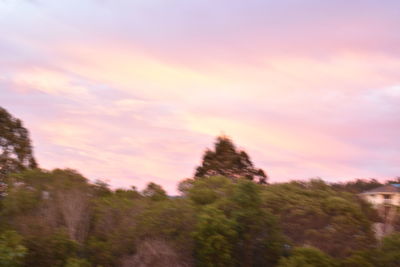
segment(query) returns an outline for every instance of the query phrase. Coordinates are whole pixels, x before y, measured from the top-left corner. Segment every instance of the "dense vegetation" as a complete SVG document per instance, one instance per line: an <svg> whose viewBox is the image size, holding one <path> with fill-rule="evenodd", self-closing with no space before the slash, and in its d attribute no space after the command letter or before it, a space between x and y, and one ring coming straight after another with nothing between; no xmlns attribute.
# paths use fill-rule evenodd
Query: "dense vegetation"
<svg viewBox="0 0 400 267"><path fill-rule="evenodd" d="M142 192L135 188L111 190L103 181L90 182L76 171L68 169L43 170L31 165L8 173L3 177L4 193L0 201L0 266L104 267L119 266L274 266L283 267L314 266L323 267L400 266L400 233L394 233L379 242L375 239L372 224L380 220L375 210L357 196L358 192L380 184L374 180L362 180L341 184L328 184L318 179L266 185L264 171L254 168L247 154L237 150L227 137L219 137L215 145L215 151L207 150L201 166L197 168L195 178L182 181L179 185L180 196L169 197L160 185L151 182ZM4 127L0 135L4 134Z"/></svg>
<svg viewBox="0 0 400 267"><path fill-rule="evenodd" d="M24 169L38 167L33 156L32 148L27 129L23 127L21 120L15 118L3 108L0 106L0 180L10 173L20 171Z"/></svg>

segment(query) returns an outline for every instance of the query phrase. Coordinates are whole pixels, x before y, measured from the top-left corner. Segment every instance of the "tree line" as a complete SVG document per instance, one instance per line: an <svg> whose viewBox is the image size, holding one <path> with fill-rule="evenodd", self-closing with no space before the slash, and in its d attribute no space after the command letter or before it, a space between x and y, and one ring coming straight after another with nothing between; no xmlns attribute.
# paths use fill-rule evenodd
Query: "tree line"
<svg viewBox="0 0 400 267"><path fill-rule="evenodd" d="M400 266L400 234L396 232L382 240L376 240L372 224L382 221L377 212L356 194L380 185L379 181L360 179L345 183L329 184L320 179L269 184L267 173L255 167L247 153L237 148L229 137L223 136L218 137L212 149L206 149L201 165L195 169L194 177L181 181L178 186L180 196L170 197L157 183L149 183L145 189L140 191L134 187L127 189L112 189L102 181L91 182L76 171L69 169L44 170L39 168L34 159L33 151L28 132L23 126L21 121L14 118L6 110L0 109L1 180L0 217L0 266L48 266L73 267L188 266L222 267L226 266L331 267Z"/></svg>

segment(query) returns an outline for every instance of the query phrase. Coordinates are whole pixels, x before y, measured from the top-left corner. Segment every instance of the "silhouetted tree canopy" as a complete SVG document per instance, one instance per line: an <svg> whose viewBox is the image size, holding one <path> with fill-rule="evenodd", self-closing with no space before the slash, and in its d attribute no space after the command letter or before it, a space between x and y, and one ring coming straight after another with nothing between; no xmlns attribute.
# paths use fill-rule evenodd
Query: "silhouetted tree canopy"
<svg viewBox="0 0 400 267"><path fill-rule="evenodd" d="M0 107L0 179L4 178L7 174L24 170L25 169L36 168L37 164L34 157L28 130L24 128L21 120L15 118L3 108Z"/></svg>
<svg viewBox="0 0 400 267"><path fill-rule="evenodd" d="M333 183L332 186L335 189L339 191L344 191L354 193L359 193L373 189L383 185L383 184L378 181L375 179L357 179L353 181L348 181L340 183Z"/></svg>
<svg viewBox="0 0 400 267"><path fill-rule="evenodd" d="M206 149L201 166L197 167L195 177L207 177L221 175L232 179L245 178L263 184L267 183L267 176L262 169L255 168L247 153L236 148L231 139L225 136L219 136L215 144L214 150Z"/></svg>
<svg viewBox="0 0 400 267"><path fill-rule="evenodd" d="M152 182L150 182L144 190L143 193L143 195L150 198L150 199L158 201L159 200L163 200L167 198L167 195L164 189L159 185Z"/></svg>

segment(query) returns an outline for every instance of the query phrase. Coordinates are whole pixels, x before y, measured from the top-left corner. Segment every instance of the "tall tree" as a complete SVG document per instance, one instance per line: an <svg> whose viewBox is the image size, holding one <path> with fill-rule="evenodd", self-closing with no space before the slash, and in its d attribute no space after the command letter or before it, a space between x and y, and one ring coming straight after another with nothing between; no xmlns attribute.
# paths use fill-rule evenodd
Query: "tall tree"
<svg viewBox="0 0 400 267"><path fill-rule="evenodd" d="M15 118L3 108L0 107L0 180L10 173L37 167L36 161L34 157L28 130L24 128L21 120Z"/></svg>
<svg viewBox="0 0 400 267"><path fill-rule="evenodd" d="M202 165L196 168L195 177L207 177L220 175L228 177L232 179L243 178L255 181L262 184L265 184L267 180L267 176L262 169L255 168L247 153L245 151L236 149L236 148L231 139L225 136L219 136L216 141L214 150L207 149L203 157Z"/></svg>
<svg viewBox="0 0 400 267"><path fill-rule="evenodd" d="M158 201L167 199L167 195L165 190L159 185L152 182L151 182L147 185L146 189L143 190L143 195L150 198L151 200Z"/></svg>

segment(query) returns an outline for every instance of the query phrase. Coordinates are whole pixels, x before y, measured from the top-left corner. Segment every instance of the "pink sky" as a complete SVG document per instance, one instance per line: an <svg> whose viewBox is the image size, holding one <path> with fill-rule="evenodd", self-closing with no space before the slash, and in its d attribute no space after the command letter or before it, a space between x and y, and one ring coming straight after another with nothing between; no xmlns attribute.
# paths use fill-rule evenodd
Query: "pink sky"
<svg viewBox="0 0 400 267"><path fill-rule="evenodd" d="M142 189L150 180L160 184L171 193L175 193L178 180L192 176L206 147L212 147L215 137L222 132L230 136L239 147L248 151L256 166L265 169L273 182L320 177L329 181L342 181L358 177L384 179L400 176L400 1L318 1L314 0L246 1L224 0L218 1L150 0L146 1L110 0L42 0L20 1L0 0L0 105L24 121L32 136L36 157L43 168L67 167L76 169L92 180L105 179L114 187L134 185Z"/></svg>

